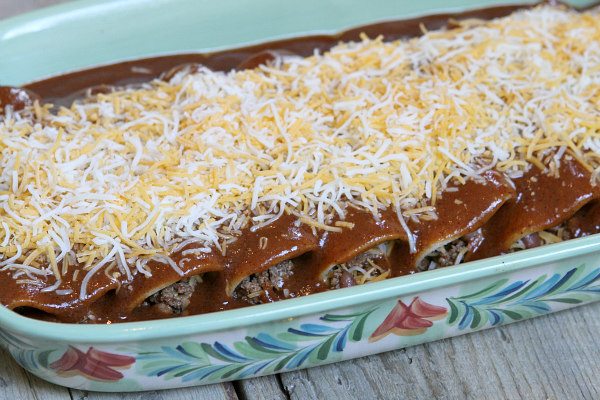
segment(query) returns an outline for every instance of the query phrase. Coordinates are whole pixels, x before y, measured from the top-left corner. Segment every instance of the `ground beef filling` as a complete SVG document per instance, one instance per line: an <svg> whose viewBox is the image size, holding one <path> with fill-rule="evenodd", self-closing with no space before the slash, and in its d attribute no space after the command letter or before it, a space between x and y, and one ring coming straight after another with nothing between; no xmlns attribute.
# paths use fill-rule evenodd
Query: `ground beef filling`
<svg viewBox="0 0 600 400"><path fill-rule="evenodd" d="M433 251L423 258L419 263L417 267L420 271L432 270L441 267L445 267L459 264L463 259L468 250L468 242L465 237L461 237L444 245Z"/></svg>
<svg viewBox="0 0 600 400"><path fill-rule="evenodd" d="M261 273L254 274L242 281L234 293L235 297L239 298L251 304L261 304L275 301L291 297L290 296L289 290L284 287L285 282L289 277L293 275L293 262L289 259L276 265Z"/></svg>
<svg viewBox="0 0 600 400"><path fill-rule="evenodd" d="M330 289L338 289L376 281L386 278L390 272L390 267L386 252L388 247L385 243L384 245L376 247L365 252L345 263L336 265L329 271L327 279Z"/></svg>
<svg viewBox="0 0 600 400"><path fill-rule="evenodd" d="M194 277L189 279L180 281L167 287L152 295L146 300L147 305L157 307L162 312L166 314L180 314L189 306L191 297L199 278Z"/></svg>

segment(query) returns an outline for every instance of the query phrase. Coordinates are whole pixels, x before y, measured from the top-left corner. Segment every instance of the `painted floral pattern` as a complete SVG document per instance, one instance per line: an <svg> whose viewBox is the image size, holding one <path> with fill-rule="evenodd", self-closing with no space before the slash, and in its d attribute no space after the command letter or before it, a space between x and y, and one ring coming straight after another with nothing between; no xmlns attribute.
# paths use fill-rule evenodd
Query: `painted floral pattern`
<svg viewBox="0 0 600 400"><path fill-rule="evenodd" d="M410 335L418 335L424 333L427 329L433 325L433 321L441 319L448 312L445 307L436 306L425 302L417 296L411 302L408 306L400 299L392 310L378 328L373 332L369 338L369 342L374 342L383 338L389 334L393 334L401 336Z"/></svg>
<svg viewBox="0 0 600 400"><path fill-rule="evenodd" d="M34 373L60 384L86 385L91 388L117 391L115 384L119 382L119 390L137 390L150 387L163 388L246 378L307 367L406 346L412 344L524 319L600 299L600 268L591 268L581 265L575 268L564 269L549 273L542 269L531 278L513 277L476 285L466 284L421 294L409 298L389 299L348 311L280 321L251 333L242 329L232 331L224 335L210 334L171 344L162 342L148 343L141 346L107 346L103 349L68 345L51 348L40 343L40 347L0 329L0 342L5 344L19 363ZM435 327L434 334L427 333Z"/></svg>
<svg viewBox="0 0 600 400"><path fill-rule="evenodd" d="M136 362L135 358L128 356L115 354L101 351L91 347L85 353L70 345L62 357L49 365L50 368L62 374L81 374L95 380L118 381L124 377L123 373L118 370L120 368L127 368Z"/></svg>
<svg viewBox="0 0 600 400"><path fill-rule="evenodd" d="M450 325L458 325L459 330L472 329L478 329L486 326L495 326L503 323L521 320L550 312L554 310L556 305L576 305L598 299L600 294L600 269L595 269L587 274L583 265L569 270L563 274L556 273L550 276L544 275L532 280L518 280L511 282L507 279L499 280L479 291L463 296L446 299L451 309L447 322Z"/></svg>
<svg viewBox="0 0 600 400"><path fill-rule="evenodd" d="M147 375L169 379L180 378L185 382L196 380L217 380L245 378L256 375L295 369L308 365L316 365L324 362L333 354L343 352L348 341L361 341L364 336L365 323L373 310L368 310L360 313L344 315L326 314L320 318L320 323L307 323L280 333L261 333L255 336L247 336L242 340L228 345L218 341L211 343L197 343L189 342L173 347L162 347L157 351L140 353L138 357L141 367L141 372Z"/></svg>

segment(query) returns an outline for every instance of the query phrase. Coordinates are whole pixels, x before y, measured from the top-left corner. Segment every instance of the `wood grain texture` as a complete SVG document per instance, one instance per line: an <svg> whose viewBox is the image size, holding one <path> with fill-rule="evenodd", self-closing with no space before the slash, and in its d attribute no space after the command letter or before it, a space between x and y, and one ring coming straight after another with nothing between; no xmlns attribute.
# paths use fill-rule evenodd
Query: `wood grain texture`
<svg viewBox="0 0 600 400"><path fill-rule="evenodd" d="M104 394L70 390L47 383L22 370L5 351L0 351L0 400L29 399L60 400L99 399L174 399L247 399L251 400L308 399L426 399L600 399L600 345L598 337L600 330L600 303L503 327L397 351L317 368L239 382L158 392L123 394ZM0 0L0 18L59 2L61 0Z"/></svg>
<svg viewBox="0 0 600 400"><path fill-rule="evenodd" d="M56 400L67 400L71 398L68 389L51 384L31 375L19 366L6 351L0 349L0 400L31 399Z"/></svg>
<svg viewBox="0 0 600 400"><path fill-rule="evenodd" d="M158 391L131 393L102 393L73 390L70 391L72 400L197 400L201 399L228 400L237 400L238 398L232 383L219 384L204 386L191 387L166 391Z"/></svg>

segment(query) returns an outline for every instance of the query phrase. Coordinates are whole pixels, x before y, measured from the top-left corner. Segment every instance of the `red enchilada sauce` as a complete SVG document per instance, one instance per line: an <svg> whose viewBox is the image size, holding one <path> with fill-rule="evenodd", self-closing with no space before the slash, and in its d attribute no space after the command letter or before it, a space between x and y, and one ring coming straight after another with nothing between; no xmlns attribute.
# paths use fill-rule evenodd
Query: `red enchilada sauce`
<svg viewBox="0 0 600 400"><path fill-rule="evenodd" d="M483 182L469 182L456 186L454 191L443 194L435 206L440 220L409 222L411 231L415 233L415 251L411 252L406 231L392 210L383 211L377 221L370 212L348 209L346 221L354 226L339 232L316 231L298 223L294 217L284 216L274 223L253 232L246 230L224 255L215 250L211 253L189 257L183 264L184 279L201 274L201 281L197 283L184 311L173 316L199 314L247 306L248 302L231 293L246 276L262 272L281 261L292 259L294 272L285 282L286 295L273 291L264 291L263 302L296 297L329 289L324 277L331 266L344 262L382 243L394 242L388 262L392 277L416 272L416 265L426 253L443 244L481 229L471 258L489 257L505 252L510 241L536 229L542 229L563 222L585 204L590 203L567 222L574 237L600 232L600 207L591 201L599 198L598 190L590 185L591 175L574 161L564 164L571 174L561 174L561 179L546 179L541 171L535 169L514 187L496 172L487 173ZM273 52L284 52L305 56L312 54L315 49L325 51L341 41L356 40L363 31L371 37L383 35L386 41L419 35L424 27L431 30L447 26L449 20L471 18L491 19L508 15L520 7L504 6L451 15L444 14L403 21L382 23L351 30L336 36L315 36L268 43L256 46L210 54L186 54L137 60L75 72L28 84L22 89L0 88L0 110L8 103L19 109L31 104L37 99L58 105L68 105L91 91L101 92L116 86L130 85L148 81L184 64L201 64L215 70L252 68L273 58ZM0 303L33 317L64 322L106 323L155 319L171 316L144 301L148 296L181 280L181 276L166 264L151 262L148 266L152 273L151 277L137 275L131 280L118 273L98 273L91 278L85 300L79 298L80 283L86 271L73 272L63 279L63 287L73 288L71 293L42 292L38 289L17 284L8 271L0 273ZM544 192L552 196L530 196L529 175L535 175ZM354 285L352 278L344 277L341 287ZM184 249L171 257L177 262L182 261Z"/></svg>

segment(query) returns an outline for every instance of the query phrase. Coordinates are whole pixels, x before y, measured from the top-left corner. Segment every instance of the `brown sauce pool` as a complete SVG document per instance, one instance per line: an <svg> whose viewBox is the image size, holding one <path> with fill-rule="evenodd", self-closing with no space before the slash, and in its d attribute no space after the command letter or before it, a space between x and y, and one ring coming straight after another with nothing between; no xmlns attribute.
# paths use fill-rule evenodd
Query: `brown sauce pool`
<svg viewBox="0 0 600 400"><path fill-rule="evenodd" d="M487 183L478 184L470 182L445 195L436 205L436 211L443 219L410 223L417 241L416 252L410 253L407 234L392 210L383 210L379 221L374 220L371 213L350 209L347 221L354 223L353 229L345 229L340 233L315 231L299 224L290 216L284 216L271 225L253 232L245 231L227 254L223 255L216 251L208 255L200 255L184 264L184 278L202 274L202 281L197 284L186 309L181 313L170 316L143 301L152 294L182 279L171 267L158 263L149 264L153 277L135 275L133 280L98 273L91 280L87 296L79 300L79 284L82 278L73 275L65 277L61 289L72 289L72 293L58 295L53 292L43 292L38 288L16 283L9 272L0 272L0 303L31 317L64 322L106 323L157 319L171 316L200 314L247 306L248 302L232 294L237 285L249 275L260 273L279 262L291 259L294 266L293 275L285 281L286 299L330 289L323 277L332 266L344 262L381 243L394 243L389 263L393 277L416 272L416 264L426 253L443 244L479 229L483 232L482 252L487 257L505 252L505 242L529 231L521 223L493 229L496 214L518 215L519 221L533 219L522 211L533 205L536 212L535 221L563 222L583 206L582 211L569 220L578 236L600 232L600 211L598 191L589 185L590 174L574 166L574 178L568 180L569 193L560 190L564 181L544 180L545 190L554 194L542 206L538 198L527 197L527 182L523 182L515 189L496 173L489 175ZM382 35L386 41L419 35L423 28L434 30L448 25L449 21L471 18L490 19L505 16L522 7L504 6L453 14L433 15L415 19L375 24L350 30L335 36L315 36L267 43L255 46L209 54L186 54L149 58L93 68L34 82L24 86L25 92L0 87L0 108L9 103L20 109L39 98L44 102L67 106L90 90L101 91L111 87L147 82L179 66L187 64L202 64L214 70L227 71L233 69L252 68L273 58L273 51L308 56L316 50L325 51L341 41L357 40L362 32L371 37ZM568 212L556 214L555 209L571 204ZM283 297L273 292L265 301L273 301ZM502 245L495 245L498 234L503 238ZM182 254L174 254L173 258L180 262ZM536 229L548 225L534 223ZM263 246L263 237L268 238L267 245ZM354 284L346 279L346 285Z"/></svg>

